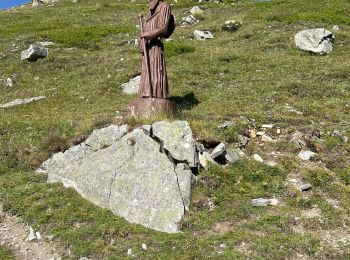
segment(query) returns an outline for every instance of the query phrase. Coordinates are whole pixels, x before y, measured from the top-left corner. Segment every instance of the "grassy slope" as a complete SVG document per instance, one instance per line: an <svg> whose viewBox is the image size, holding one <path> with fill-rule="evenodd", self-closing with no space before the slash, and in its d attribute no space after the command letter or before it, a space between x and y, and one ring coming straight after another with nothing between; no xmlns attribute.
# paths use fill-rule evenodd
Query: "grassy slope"
<svg viewBox="0 0 350 260"><path fill-rule="evenodd" d="M193 207L182 224L183 234L168 235L148 230L136 225L131 225L107 211L96 207L81 198L71 189L64 189L60 184L45 184L45 176L34 175L32 170L53 153L64 149L96 127L112 121L117 110L123 114L128 103L136 97L122 95L118 86L139 71L140 56L135 46L119 45L123 41L137 37L137 14L145 11L145 5L139 1L132 3L126 2L82 0L79 4L63 2L51 7L28 8L0 12L0 35L0 79L15 75L15 87L11 89L0 88L0 103L31 96L46 95L48 99L37 103L0 111L0 195L6 210L16 214L42 232L54 235L66 253L69 248L73 256L90 256L94 258L123 258L131 247L135 255L144 258L247 258L291 258L300 256L314 258L350 258L348 246L340 244L335 246L323 241L330 232L348 235L350 204L349 145L325 134L318 152L330 170L322 170L316 165L311 170L299 164L295 157L296 152L283 141L263 147L252 141L246 149L247 154L258 152L267 157L272 150L282 153L278 167L270 167L246 160L224 169L213 167L210 172L201 174L194 192ZM337 129L349 132L349 84L350 22L347 12L350 7L347 0L333 1L320 0L300 1L277 0L272 3L254 4L249 1L238 2L233 5L203 4L207 9L200 24L189 28L177 28L173 41L166 46L167 61L172 99L184 108L179 118L188 120L198 138L234 142L238 132L252 124L242 118L238 127L222 132L217 132L217 125L225 120L243 115L258 126L262 123L274 123L288 133L296 129L303 131L319 129L324 133ZM336 23L343 29L336 33L335 49L330 55L322 57L302 52L294 47L294 34L302 28L323 27L330 29ZM49 40L57 43L49 48L49 58L33 63L19 61L20 52L35 40ZM315 188L307 197L286 183L286 177L295 174L311 182ZM251 208L250 199L256 197L270 197L275 195L282 200L281 206L270 208ZM197 42L189 39L194 28L210 29L216 37L213 41ZM243 20L243 28L232 34L221 31L221 25L228 19ZM194 3L179 1L174 7L178 21ZM322 217L306 218L303 213L316 207L320 209ZM289 112L285 107L286 103L304 113L300 115ZM338 199L340 208L332 207L326 198ZM213 211L208 211L207 200L213 201L216 207ZM148 251L141 252L141 243L148 244ZM142 122L127 120L131 125ZM304 229L303 236L295 229Z"/></svg>

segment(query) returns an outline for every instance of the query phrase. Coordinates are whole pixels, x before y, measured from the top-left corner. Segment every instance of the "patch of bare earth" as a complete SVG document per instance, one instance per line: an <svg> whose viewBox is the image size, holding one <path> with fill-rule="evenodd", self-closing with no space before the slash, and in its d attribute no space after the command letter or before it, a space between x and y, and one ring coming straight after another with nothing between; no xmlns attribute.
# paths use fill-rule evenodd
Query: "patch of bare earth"
<svg viewBox="0 0 350 260"><path fill-rule="evenodd" d="M11 216L4 212L0 204L0 244L6 246L11 250L13 254L16 259L35 260L61 259L58 253L59 252L51 240L51 242L46 241L42 238L37 238L31 241L29 241L30 228L24 224L19 222L15 216Z"/></svg>

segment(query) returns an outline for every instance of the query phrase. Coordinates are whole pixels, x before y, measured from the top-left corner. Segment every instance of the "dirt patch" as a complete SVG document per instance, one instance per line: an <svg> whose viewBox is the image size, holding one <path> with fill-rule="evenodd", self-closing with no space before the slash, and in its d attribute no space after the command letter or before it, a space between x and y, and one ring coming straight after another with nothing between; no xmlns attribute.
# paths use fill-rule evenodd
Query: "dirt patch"
<svg viewBox="0 0 350 260"><path fill-rule="evenodd" d="M23 259L30 260L34 259L39 260L56 259L60 259L59 252L55 245L51 242L45 241L45 237L31 241L27 240L30 233L30 228L24 224L19 222L15 216L11 216L3 212L1 204L0 207L0 243L7 246L11 250L13 254L16 259Z"/></svg>

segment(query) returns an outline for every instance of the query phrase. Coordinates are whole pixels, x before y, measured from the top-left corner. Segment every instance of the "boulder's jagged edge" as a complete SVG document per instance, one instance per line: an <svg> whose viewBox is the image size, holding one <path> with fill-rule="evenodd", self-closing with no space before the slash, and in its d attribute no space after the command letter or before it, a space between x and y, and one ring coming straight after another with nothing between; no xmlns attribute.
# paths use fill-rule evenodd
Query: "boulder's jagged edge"
<svg viewBox="0 0 350 260"><path fill-rule="evenodd" d="M194 180L191 168L196 167L196 153L195 142L188 124L181 121L176 121L172 123L159 122L151 126L148 132L139 127L128 133L128 127L124 125L118 126L112 125L102 129L96 130L82 143L69 149L63 153L54 154L49 160L45 161L37 171L48 174L48 182L61 182L66 187L72 187L83 197L97 205L111 210L115 215L123 217L130 222L137 223L156 230L171 233L178 232L178 223L182 218L190 205L191 189ZM162 128L162 143L153 133L154 128L157 131ZM186 133L174 136L174 131ZM171 146L174 140L177 142L177 146Z"/></svg>

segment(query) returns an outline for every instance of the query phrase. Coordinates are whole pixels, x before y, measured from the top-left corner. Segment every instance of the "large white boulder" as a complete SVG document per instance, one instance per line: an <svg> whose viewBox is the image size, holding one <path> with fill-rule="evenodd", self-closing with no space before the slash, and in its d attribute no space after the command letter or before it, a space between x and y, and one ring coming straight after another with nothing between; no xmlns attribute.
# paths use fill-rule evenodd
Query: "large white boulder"
<svg viewBox="0 0 350 260"><path fill-rule="evenodd" d="M311 52L323 55L324 54L329 54L332 50L332 42L335 37L334 37L333 33L323 28L317 28L315 29L309 29L298 32L295 36L295 42L296 46L302 50Z"/></svg>
<svg viewBox="0 0 350 260"><path fill-rule="evenodd" d="M137 223L156 230L171 233L178 232L178 223L183 217L190 204L193 176L191 167L195 166L196 150L192 148L193 139L191 130L186 122L178 121L172 123L166 122L159 122L155 124L147 132L142 128L137 128L129 133L126 125L117 126L113 125L93 132L86 141L65 151L54 155L50 159L43 163L37 171L48 174L48 182L62 182L65 187L72 187L85 198L99 206L110 209L115 215L120 216L133 223ZM179 143L174 147L174 139ZM156 138L153 133L157 134Z"/></svg>

